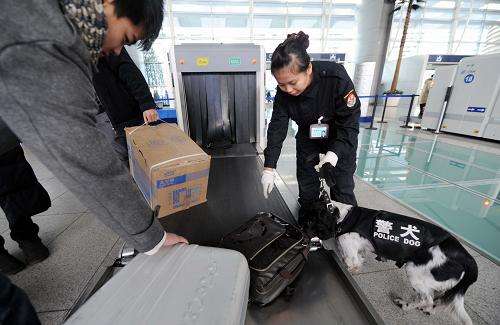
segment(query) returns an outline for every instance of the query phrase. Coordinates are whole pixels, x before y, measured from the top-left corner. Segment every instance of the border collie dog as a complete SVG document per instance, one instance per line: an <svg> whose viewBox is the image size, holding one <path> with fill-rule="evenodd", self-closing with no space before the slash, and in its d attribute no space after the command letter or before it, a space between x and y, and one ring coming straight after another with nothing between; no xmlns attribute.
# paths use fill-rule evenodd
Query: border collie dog
<svg viewBox="0 0 500 325"><path fill-rule="evenodd" d="M362 253L369 251L377 255L377 259L384 260L388 259L395 261L398 267L404 267L412 287L420 297L415 301L406 301L395 297L393 301L404 310L419 309L428 314L432 314L439 308L450 308L454 318L464 324L473 324L464 307L464 296L468 288L477 280L478 270L476 262L457 239L441 228L431 223L401 215L388 212L357 207L333 201L329 201L325 212L316 214L312 224L321 225L314 230L320 238L329 239L333 232L342 257L350 272L360 271L363 261Z"/></svg>

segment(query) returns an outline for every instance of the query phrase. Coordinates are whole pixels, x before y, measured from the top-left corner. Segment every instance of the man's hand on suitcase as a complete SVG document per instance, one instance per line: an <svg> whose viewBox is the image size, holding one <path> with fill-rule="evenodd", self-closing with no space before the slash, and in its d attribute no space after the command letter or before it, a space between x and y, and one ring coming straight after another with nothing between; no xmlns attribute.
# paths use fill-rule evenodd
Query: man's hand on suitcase
<svg viewBox="0 0 500 325"><path fill-rule="evenodd" d="M163 238L161 240L154 248L144 253L147 255L151 255L150 256L155 254L163 247L168 247L176 244L181 243L189 244L187 240L184 237L171 233L164 232Z"/></svg>
<svg viewBox="0 0 500 325"><path fill-rule="evenodd" d="M180 243L190 244L189 243L186 238L183 237L173 233L169 233L164 231L162 239L157 244L154 248L144 254L148 255L153 255L157 253L160 249L162 247L167 247ZM152 213L154 219L158 218L158 217L160 210L160 206L156 205Z"/></svg>
<svg viewBox="0 0 500 325"><path fill-rule="evenodd" d="M160 118L159 117L158 113L155 108L153 108L143 112L143 116L145 124L146 123L151 123L156 121Z"/></svg>
<svg viewBox="0 0 500 325"><path fill-rule="evenodd" d="M173 233L166 233L166 238L164 243L163 246L171 246L176 244L181 243L189 244L188 240L185 238L181 236L177 235Z"/></svg>

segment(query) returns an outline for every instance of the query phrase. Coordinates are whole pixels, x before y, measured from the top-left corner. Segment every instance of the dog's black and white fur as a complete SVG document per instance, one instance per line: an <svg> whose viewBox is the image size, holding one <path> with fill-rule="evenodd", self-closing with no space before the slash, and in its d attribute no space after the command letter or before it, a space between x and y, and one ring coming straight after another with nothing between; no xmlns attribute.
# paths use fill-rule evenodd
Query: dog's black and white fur
<svg viewBox="0 0 500 325"><path fill-rule="evenodd" d="M421 245L416 253L405 259L404 266L412 287L419 294L419 299L410 302L397 298L392 300L404 310L419 309L431 315L439 307L449 307L456 319L465 324L473 324L464 307L464 295L469 286L477 280L478 270L475 260L453 236L449 235L444 240L433 246ZM363 261L362 252L372 252L380 256L384 256L383 252L377 252L372 242L372 238L366 238L356 230L340 235L336 239L341 254L350 272L360 271ZM358 207L332 201L339 213L336 222L338 226L349 217L351 210Z"/></svg>

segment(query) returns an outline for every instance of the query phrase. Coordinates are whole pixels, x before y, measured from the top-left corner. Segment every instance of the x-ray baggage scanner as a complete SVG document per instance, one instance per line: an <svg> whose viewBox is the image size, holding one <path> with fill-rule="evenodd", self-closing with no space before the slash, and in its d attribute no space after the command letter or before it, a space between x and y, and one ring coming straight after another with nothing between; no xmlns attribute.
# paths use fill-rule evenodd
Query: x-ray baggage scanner
<svg viewBox="0 0 500 325"><path fill-rule="evenodd" d="M184 44L174 46L170 54L176 97L176 107L179 126L190 135L192 139L205 148L218 147L226 147L232 144L253 143L261 143L264 147L264 92L265 52L261 46L253 44Z"/></svg>

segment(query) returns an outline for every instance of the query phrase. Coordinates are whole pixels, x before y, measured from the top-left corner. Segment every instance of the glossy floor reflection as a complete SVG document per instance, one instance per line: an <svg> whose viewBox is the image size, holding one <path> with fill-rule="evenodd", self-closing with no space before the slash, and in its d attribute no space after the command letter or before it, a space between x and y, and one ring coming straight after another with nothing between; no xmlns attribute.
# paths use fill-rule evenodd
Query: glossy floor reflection
<svg viewBox="0 0 500 325"><path fill-rule="evenodd" d="M494 258L498 258L498 244L500 228L500 205L497 203L486 203L491 201L480 197L466 190L461 189L455 186L442 187L422 189L413 189L391 190L387 191L391 196L405 203L439 224L444 228L462 237L474 246L480 250L486 250Z"/></svg>
<svg viewBox="0 0 500 325"><path fill-rule="evenodd" d="M493 143L486 143L482 146L481 141L465 138L451 139L446 135L435 135L431 132L406 130L400 128L396 125L386 124L373 131L362 128L360 132L356 176L401 203L413 209L468 242L497 264L500 264L500 145ZM278 165L278 171L291 190L298 194L298 189L295 174L295 140L289 135L283 147L283 154Z"/></svg>

